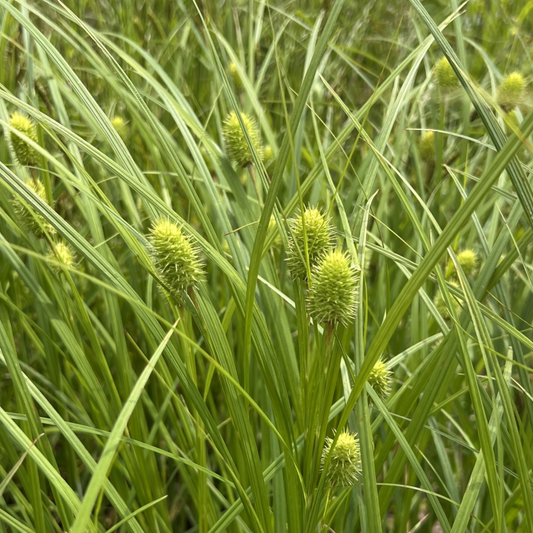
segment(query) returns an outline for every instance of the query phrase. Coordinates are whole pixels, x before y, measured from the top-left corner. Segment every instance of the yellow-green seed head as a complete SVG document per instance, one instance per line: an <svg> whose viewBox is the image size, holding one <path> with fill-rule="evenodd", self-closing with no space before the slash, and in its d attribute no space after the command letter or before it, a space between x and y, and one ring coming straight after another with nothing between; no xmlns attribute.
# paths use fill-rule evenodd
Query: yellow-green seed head
<svg viewBox="0 0 533 533"><path fill-rule="evenodd" d="M497 101L500 106L505 107L514 107L523 103L526 84L523 76L518 72L513 72L504 78L497 91Z"/></svg>
<svg viewBox="0 0 533 533"><path fill-rule="evenodd" d="M312 274L312 281L309 293L309 309L313 318L320 323L333 325L339 323L346 325L355 317L356 308L355 301L358 281L356 270L352 267L346 254L339 250L334 250L325 254L314 268Z"/></svg>
<svg viewBox="0 0 533 533"><path fill-rule="evenodd" d="M475 251L471 249L466 249L458 253L457 259L465 275L468 277L476 273L478 263L478 259L477 255ZM446 274L445 274L447 279L456 274L455 269L452 261L450 260L447 265Z"/></svg>
<svg viewBox="0 0 533 533"><path fill-rule="evenodd" d="M421 158L425 161L433 161L435 158L435 137L433 131L429 131L422 134L419 141L419 149Z"/></svg>
<svg viewBox="0 0 533 533"><path fill-rule="evenodd" d="M330 462L326 474L326 478L333 486L348 487L353 486L356 482L361 472L361 462L359 441L356 436L347 431L343 431L339 436L334 448L332 449L333 439L328 437L326 439L322 454L321 463L323 469L331 452Z"/></svg>
<svg viewBox="0 0 533 533"><path fill-rule="evenodd" d="M15 133L11 130L9 137L13 149L20 164L23 165L33 165L37 162L38 155L37 151ZM20 132L33 141L38 142L37 134L34 123L26 116L19 112L15 112L11 114L10 121L11 128Z"/></svg>
<svg viewBox="0 0 533 533"><path fill-rule="evenodd" d="M75 259L74 253L68 244L61 241L54 245L54 249L49 252L48 257L51 260L59 263L63 265L68 269L73 267ZM61 266L53 265L53 270L58 273L62 271Z"/></svg>
<svg viewBox="0 0 533 533"><path fill-rule="evenodd" d="M252 154L246 138L235 112L231 110L224 122L223 132L228 158L240 167L253 163ZM258 127L254 119L241 112L240 116L243 123L248 134L249 139L259 159L262 160L263 156L263 150L260 132Z"/></svg>
<svg viewBox="0 0 533 533"><path fill-rule="evenodd" d="M454 71L447 58L443 56L439 59L435 65L435 75L438 85L443 89L448 90L456 88L459 86L459 81Z"/></svg>
<svg viewBox="0 0 533 533"><path fill-rule="evenodd" d="M238 72L236 64L232 61L229 66L229 71L232 78L234 84L236 88L241 88L242 86L242 81Z"/></svg>
<svg viewBox="0 0 533 533"><path fill-rule="evenodd" d="M118 116L114 116L111 120L111 123L113 127L124 141L127 137L127 126L123 118L123 117L116 115Z"/></svg>
<svg viewBox="0 0 533 533"><path fill-rule="evenodd" d="M390 395L391 389L391 373L382 359L379 359L374 366L368 378L368 382L381 399L384 400Z"/></svg>
<svg viewBox="0 0 533 533"><path fill-rule="evenodd" d="M51 235L55 233L55 229L40 215L31 210L16 196L13 201L13 207L16 214L24 227L38 238L42 238L46 233ZM42 200L46 203L48 203L44 186L40 181L31 180L25 184Z"/></svg>
<svg viewBox="0 0 533 533"><path fill-rule="evenodd" d="M264 154L263 156L266 163L270 162L274 157L274 153L272 148L270 145L266 145L264 149Z"/></svg>
<svg viewBox="0 0 533 533"><path fill-rule="evenodd" d="M450 313L448 308L446 304L440 291L436 295L434 299L434 304L437 310L441 316L445 319L450 319ZM456 315L459 315L461 310L461 306L452 293L451 298L453 302L454 310ZM459 284L454 281L447 282L454 287L459 288Z"/></svg>
<svg viewBox="0 0 533 533"><path fill-rule="evenodd" d="M194 244L191 237L184 235L180 227L166 219L162 219L154 223L150 231L150 239L154 264L158 275L168 290L179 297L183 292L192 288L203 279L203 266L199 258L199 250Z"/></svg>
<svg viewBox="0 0 533 533"><path fill-rule="evenodd" d="M293 278L307 279L306 257L308 257L311 271L318 262L321 256L330 250L332 245L332 230L329 218L322 214L319 209L309 207L304 210L303 215L299 215L289 220L289 225L291 234L288 245L287 257L288 267Z"/></svg>

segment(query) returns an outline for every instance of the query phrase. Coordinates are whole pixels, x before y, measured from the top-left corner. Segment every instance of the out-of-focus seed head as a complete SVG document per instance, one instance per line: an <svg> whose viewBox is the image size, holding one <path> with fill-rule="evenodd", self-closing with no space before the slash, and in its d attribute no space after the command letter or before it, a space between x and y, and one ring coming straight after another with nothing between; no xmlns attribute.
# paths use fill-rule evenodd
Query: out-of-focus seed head
<svg viewBox="0 0 533 533"><path fill-rule="evenodd" d="M422 134L419 141L419 149L421 158L425 161L433 161L435 158L435 137L433 131L429 131Z"/></svg>
<svg viewBox="0 0 533 533"><path fill-rule="evenodd" d="M10 130L9 139L12 147L20 164L25 166L28 165L33 165L37 162L38 155L37 151L15 133ZM10 127L20 132L33 141L37 143L38 141L36 129L34 124L28 117L17 111L11 114L10 119Z"/></svg>
<svg viewBox="0 0 533 533"><path fill-rule="evenodd" d="M518 72L513 72L504 78L497 91L497 101L500 106L507 108L511 108L523 104L526 85L524 77Z"/></svg>
<svg viewBox="0 0 533 533"><path fill-rule="evenodd" d="M313 270L311 286L309 292L309 309L312 317L320 323L332 325L340 323L345 325L355 318L356 306L355 302L357 287L357 271L352 267L346 254L339 250L327 252L320 260Z"/></svg>
<svg viewBox="0 0 533 533"><path fill-rule="evenodd" d="M113 127L124 141L125 141L127 137L128 129L123 117L116 115L111 119L111 123Z"/></svg>
<svg viewBox="0 0 533 533"><path fill-rule="evenodd" d="M333 439L328 437L326 439L322 454L321 463L323 469L331 452L331 459L327 469L326 478L333 486L348 487L352 486L356 483L361 471L361 462L359 442L355 435L346 430L339 434L338 439L332 450Z"/></svg>
<svg viewBox="0 0 533 533"><path fill-rule="evenodd" d="M231 111L224 121L223 132L228 158L238 166L242 167L253 163L252 153L248 144L247 140L237 116L235 112ZM259 159L262 160L263 156L263 150L260 132L255 120L242 112L240 116L248 135L250 141Z"/></svg>
<svg viewBox="0 0 533 533"><path fill-rule="evenodd" d="M273 247L278 251L281 246L281 238L278 230L274 239L273 243ZM274 215L271 215L271 217L269 221L268 229L269 233L277 227L276 219L275 219Z"/></svg>
<svg viewBox="0 0 533 533"><path fill-rule="evenodd" d="M507 134L510 135L518 129L520 124L516 111L514 109L505 114L505 129Z"/></svg>
<svg viewBox="0 0 533 533"><path fill-rule="evenodd" d="M329 218L323 214L319 209L309 207L304 210L304 212L289 220L289 225L291 232L288 245L287 257L288 267L293 278L307 279L306 256L306 243L307 245L307 254L311 271L318 262L321 256L330 250L332 245L332 229Z"/></svg>
<svg viewBox="0 0 533 533"><path fill-rule="evenodd" d="M477 255L475 251L471 249L465 249L457 254L457 259L462 268L464 274L468 277L476 273L478 263L478 259ZM448 279L455 275L455 269L452 261L449 260L446 271L446 278Z"/></svg>
<svg viewBox="0 0 533 533"><path fill-rule="evenodd" d="M229 71L235 86L238 89L242 87L242 81L239 74L236 64L232 61L229 66Z"/></svg>
<svg viewBox="0 0 533 533"><path fill-rule="evenodd" d="M42 237L46 234L52 235L55 234L55 230L43 217L27 207L25 203L16 196L13 200L13 206L15 213L20 220L24 228L33 234L38 238ZM42 200L46 203L48 203L44 186L40 181L31 180L25 184Z"/></svg>
<svg viewBox="0 0 533 533"><path fill-rule="evenodd" d="M197 283L203 279L204 275L203 266L199 258L199 250L194 244L191 237L184 235L180 227L166 219L161 219L152 226L149 237L152 248L152 255L155 267L158 275L168 290L179 297L183 292L195 287Z"/></svg>
<svg viewBox="0 0 533 533"><path fill-rule="evenodd" d="M450 319L450 313L448 308L444 300L441 292L439 291L436 295L434 299L434 304L437 310L441 316L445 319ZM455 314L457 315L461 312L461 307L459 303L452 293L451 298L453 303ZM459 288L459 284L454 280L447 282L454 287Z"/></svg>
<svg viewBox="0 0 533 533"><path fill-rule="evenodd" d="M274 159L274 153L272 148L270 145L266 145L264 149L264 152L263 157L266 164L267 164L272 160Z"/></svg>
<svg viewBox="0 0 533 533"><path fill-rule="evenodd" d="M391 373L381 358L375 364L368 378L368 382L382 400L386 400L390 394L391 390Z"/></svg>
<svg viewBox="0 0 533 533"><path fill-rule="evenodd" d="M49 252L48 257L51 260L59 263L63 265L68 269L73 267L75 260L75 256L73 251L68 244L61 241L54 245L54 249ZM58 273L62 271L61 267L57 265L53 265L52 267L55 272Z"/></svg>
<svg viewBox="0 0 533 533"><path fill-rule="evenodd" d="M443 56L439 59L435 65L435 76L438 84L442 89L449 90L459 87L459 81L454 71L447 58Z"/></svg>

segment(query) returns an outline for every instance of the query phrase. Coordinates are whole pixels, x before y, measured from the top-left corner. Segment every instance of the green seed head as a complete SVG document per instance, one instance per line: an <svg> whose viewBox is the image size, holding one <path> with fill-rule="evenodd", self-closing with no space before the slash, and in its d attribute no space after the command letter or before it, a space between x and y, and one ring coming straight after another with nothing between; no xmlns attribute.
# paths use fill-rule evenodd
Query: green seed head
<svg viewBox="0 0 533 533"><path fill-rule="evenodd" d="M232 61L229 66L229 71L231 76L233 80L233 82L236 88L241 88L242 86L242 81L239 75L236 64Z"/></svg>
<svg viewBox="0 0 533 533"><path fill-rule="evenodd" d="M231 110L224 122L223 132L228 158L240 167L253 163L252 154L246 138L235 112ZM263 157L263 150L260 133L257 125L254 119L243 113L240 115L252 145L261 161Z"/></svg>
<svg viewBox="0 0 533 533"><path fill-rule="evenodd" d="M75 259L74 253L68 244L60 241L54 245L54 249L49 252L48 257L50 260L61 263L63 265L68 269L73 267ZM61 267L55 265L51 268L57 273L61 272Z"/></svg>
<svg viewBox="0 0 533 533"><path fill-rule="evenodd" d="M281 238L279 232L276 232L276 236L274 237L273 246L277 251L281 246ZM273 214L271 217L269 221L268 230L269 233L274 230L277 226L276 220Z"/></svg>
<svg viewBox="0 0 533 533"><path fill-rule="evenodd" d="M309 207L304 210L303 215L299 215L289 220L289 226L291 230L287 255L287 260L289 269L293 278L307 279L306 257L306 248L305 244L307 244L307 252L311 271L318 262L321 256L330 250L332 245L332 230L329 218L322 214L319 209Z"/></svg>
<svg viewBox="0 0 533 533"><path fill-rule="evenodd" d="M321 323L332 324L341 323L345 325L355 317L356 308L355 301L357 286L357 278L356 271L350 264L348 257L339 250L327 252L313 270L311 287L309 293L309 310L314 319Z"/></svg>
<svg viewBox="0 0 533 533"><path fill-rule="evenodd" d="M441 316L445 319L450 319L450 313L446 304L440 291L436 295L434 299L434 304L437 310ZM454 295L451 295L456 316L460 313L461 307ZM459 284L454 281L447 282L454 287L459 288Z"/></svg>
<svg viewBox="0 0 533 533"><path fill-rule="evenodd" d="M505 126L506 132L509 136L511 134L518 129L520 124L519 121L518 117L515 110L514 109L505 114Z"/></svg>
<svg viewBox="0 0 533 533"><path fill-rule="evenodd" d="M422 134L419 141L419 149L421 158L426 161L433 161L435 158L435 137L433 131L429 131Z"/></svg>
<svg viewBox="0 0 533 533"><path fill-rule="evenodd" d="M111 123L113 127L124 141L127 137L127 126L123 118L119 115L115 116L111 119Z"/></svg>
<svg viewBox="0 0 533 533"><path fill-rule="evenodd" d="M37 160L38 155L37 151L15 133L11 130L9 137L12 146L18 160L21 165L33 165ZM38 142L37 134L34 123L26 116L19 112L14 112L10 118L10 127L20 132L33 141Z"/></svg>
<svg viewBox="0 0 533 533"><path fill-rule="evenodd" d="M512 108L523 103L526 84L523 76L518 72L513 72L504 78L497 91L497 101L500 106Z"/></svg>
<svg viewBox="0 0 533 533"><path fill-rule="evenodd" d="M352 434L348 431L344 431L338 437L335 447L332 449L333 438L326 437L325 445L323 449L321 463L323 468L331 452L331 457L326 476L327 480L334 486L347 487L353 486L356 482L361 472L361 463L359 442L355 435Z"/></svg>
<svg viewBox="0 0 533 533"><path fill-rule="evenodd" d="M380 359L379 359L374 366L368 378L368 382L381 399L384 400L390 395L391 389L391 372L387 368L386 364Z"/></svg>
<svg viewBox="0 0 533 533"><path fill-rule="evenodd" d="M272 148L270 145L266 145L264 149L264 161L267 162L271 161L274 157L274 153Z"/></svg>
<svg viewBox="0 0 533 533"><path fill-rule="evenodd" d="M442 88L446 90L457 88L459 85L459 81L454 71L447 58L443 56L439 59L435 65L435 75L438 85Z"/></svg>
<svg viewBox="0 0 533 533"><path fill-rule="evenodd" d="M173 293L179 296L185 291L192 288L203 279L203 266L198 257L199 252L189 236L184 235L180 227L166 219L162 219L154 223L150 231L150 239L154 264L160 278L166 287Z"/></svg>
<svg viewBox="0 0 533 533"><path fill-rule="evenodd" d="M471 249L466 249L458 253L457 259L463 270L464 274L468 277L474 274L477 269L478 259L477 255L475 251ZM446 278L448 279L455 275L455 269L452 261L450 260L448 263L446 271Z"/></svg>
<svg viewBox="0 0 533 533"><path fill-rule="evenodd" d="M15 197L13 201L13 207L16 214L24 227L38 238L42 237L46 234L54 234L55 230L42 216L29 209L26 204L17 197ZM25 184L42 200L46 203L48 203L44 186L40 181L31 180Z"/></svg>

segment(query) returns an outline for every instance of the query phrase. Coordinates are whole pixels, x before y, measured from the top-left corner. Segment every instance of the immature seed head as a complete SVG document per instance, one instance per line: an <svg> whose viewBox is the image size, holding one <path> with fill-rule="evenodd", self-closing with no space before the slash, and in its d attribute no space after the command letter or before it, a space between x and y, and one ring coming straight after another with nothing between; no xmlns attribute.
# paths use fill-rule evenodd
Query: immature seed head
<svg viewBox="0 0 533 533"><path fill-rule="evenodd" d="M438 84L442 89L449 90L459 87L459 81L454 71L447 58L444 56L439 59L435 65L435 76Z"/></svg>
<svg viewBox="0 0 533 533"><path fill-rule="evenodd" d="M465 275L468 277L476 273L478 263L478 259L477 255L475 251L471 249L465 249L457 254L457 259ZM448 263L446 271L446 277L447 279L451 277L455 274L455 269L452 261L450 260Z"/></svg>
<svg viewBox="0 0 533 533"><path fill-rule="evenodd" d="M236 64L232 61L229 66L229 71L234 83L235 87L238 88L242 87L242 81L239 75Z"/></svg>
<svg viewBox="0 0 533 533"><path fill-rule="evenodd" d="M15 133L11 130L9 137L10 142L18 160L21 165L33 165L37 160L38 155L37 151ZM33 141L38 142L37 134L34 123L29 118L17 111L11 114L10 121L11 128L20 132Z"/></svg>
<svg viewBox="0 0 533 533"><path fill-rule="evenodd" d="M421 158L425 161L433 161L435 158L435 137L433 131L429 131L422 134L419 141L419 149Z"/></svg>
<svg viewBox="0 0 533 533"><path fill-rule="evenodd" d="M274 216L275 215L271 215L268 226L268 231L269 233L274 230L277 226L276 220ZM273 246L275 249L279 249L281 245L281 238L279 232L276 232L273 243Z"/></svg>
<svg viewBox="0 0 533 533"><path fill-rule="evenodd" d="M173 293L178 295L194 286L203 279L203 266L198 257L199 251L192 241L191 237L184 235L180 227L166 219L162 219L154 223L150 231L150 240L152 247L153 259L158 275L166 287Z"/></svg>
<svg viewBox="0 0 533 533"><path fill-rule="evenodd" d="M450 319L450 313L448 308L444 300L441 292L439 291L436 295L434 299L434 304L437 310L441 316L445 319ZM452 293L451 298L453 303L455 314L460 314L461 307L459 303L456 299ZM459 284L454 281L447 282L454 287L459 288Z"/></svg>
<svg viewBox="0 0 533 533"><path fill-rule="evenodd" d="M63 265L68 269L73 267L75 259L74 253L68 244L61 241L54 245L54 248L48 253L48 258ZM61 267L54 265L53 270L58 273L61 272Z"/></svg>
<svg viewBox="0 0 533 533"><path fill-rule="evenodd" d="M497 91L497 101L500 106L511 108L519 105L523 103L526 84L523 76L518 72L513 72L503 79Z"/></svg>
<svg viewBox="0 0 533 533"><path fill-rule="evenodd" d="M22 200L17 197L13 198L13 207L16 214L24 227L38 238L42 237L46 234L54 234L55 230L42 216L30 210ZM46 203L48 203L44 186L40 181L31 180L25 184L42 200Z"/></svg>
<svg viewBox="0 0 533 533"><path fill-rule="evenodd" d="M263 153L264 161L267 162L271 161L274 157L274 153L272 148L270 145L266 145L264 149L264 155Z"/></svg>
<svg viewBox="0 0 533 533"><path fill-rule="evenodd" d="M127 127L123 117L116 115L118 116L115 116L111 119L111 123L113 127L117 132L122 139L125 140L127 136Z"/></svg>
<svg viewBox="0 0 533 533"><path fill-rule="evenodd" d="M291 230L291 235L289 239L287 255L288 267L293 278L307 279L306 257L308 257L311 271L323 255L331 249L332 241L332 230L329 218L323 214L319 209L310 207L305 209L303 213L289 220L289 226Z"/></svg>
<svg viewBox="0 0 533 533"><path fill-rule="evenodd" d="M361 463L359 442L356 436L347 431L343 431L339 436L334 448L332 449L333 439L328 437L326 439L322 454L321 463L323 469L331 451L331 459L326 474L326 478L333 486L348 487L353 486L361 472Z"/></svg>
<svg viewBox="0 0 533 533"><path fill-rule="evenodd" d="M223 132L228 158L240 167L253 163L252 154L245 135L235 112L231 111L226 118L224 122ZM259 159L262 160L263 156L263 150L260 133L259 129L254 119L241 112L240 116L248 135L250 141Z"/></svg>
<svg viewBox="0 0 533 533"><path fill-rule="evenodd" d="M391 372L388 370L386 365L381 358L375 363L375 364L368 378L368 382L381 399L384 400L390 395L391 389Z"/></svg>
<svg viewBox="0 0 533 533"><path fill-rule="evenodd" d="M345 325L355 317L356 308L355 301L357 286L356 270L351 266L348 257L340 250L327 252L313 270L312 277L312 282L309 292L309 309L312 316L318 322L332 325L340 323Z"/></svg>

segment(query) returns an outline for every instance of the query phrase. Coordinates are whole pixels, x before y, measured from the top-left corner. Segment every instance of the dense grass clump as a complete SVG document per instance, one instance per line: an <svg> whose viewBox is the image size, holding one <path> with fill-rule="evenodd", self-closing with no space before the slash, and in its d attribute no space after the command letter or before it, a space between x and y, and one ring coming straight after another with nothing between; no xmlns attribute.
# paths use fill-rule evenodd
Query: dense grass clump
<svg viewBox="0 0 533 533"><path fill-rule="evenodd" d="M529 0L507 2L294 0L84 0L44 1L0 0L0 533L531 533L533 529L533 125L531 88L533 19Z"/></svg>

